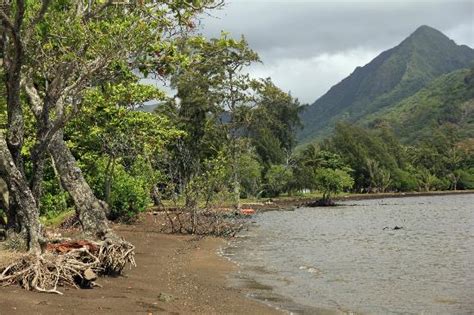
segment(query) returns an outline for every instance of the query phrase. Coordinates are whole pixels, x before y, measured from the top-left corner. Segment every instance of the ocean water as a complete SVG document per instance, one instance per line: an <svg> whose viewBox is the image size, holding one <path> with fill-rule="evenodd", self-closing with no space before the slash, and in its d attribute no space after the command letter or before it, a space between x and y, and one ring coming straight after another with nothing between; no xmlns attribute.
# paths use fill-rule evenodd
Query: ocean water
<svg viewBox="0 0 474 315"><path fill-rule="evenodd" d="M467 195L394 198L344 202L342 206L329 208L301 208L294 211L265 212L256 216L248 231L244 232L224 249L224 255L241 266L239 273L233 276L234 285L248 287L253 298L259 299L272 305L297 313L346 314L474 314L474 195Z"/></svg>

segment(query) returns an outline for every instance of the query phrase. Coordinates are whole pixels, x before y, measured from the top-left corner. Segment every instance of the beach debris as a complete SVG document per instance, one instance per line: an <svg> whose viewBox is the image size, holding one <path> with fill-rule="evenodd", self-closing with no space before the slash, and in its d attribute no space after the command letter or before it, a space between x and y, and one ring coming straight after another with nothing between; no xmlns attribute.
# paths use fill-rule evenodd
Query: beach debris
<svg viewBox="0 0 474 315"><path fill-rule="evenodd" d="M59 243L51 243L47 244L46 250L52 252L60 254L63 254L69 252L74 249L86 248L88 250L92 252L97 252L99 248L98 244L93 243L89 241L83 240L78 240L74 241L66 241Z"/></svg>
<svg viewBox="0 0 474 315"><path fill-rule="evenodd" d="M93 282L100 275L116 275L121 273L126 264L136 266L134 258L134 246L123 240L106 239L105 241L95 242L85 240L67 241L47 244L45 252L40 255L33 253L23 254L11 264L0 269L0 285L4 286L13 285L19 285L25 289L47 293L64 294L57 289L66 286L77 288L89 288L98 285Z"/></svg>
<svg viewBox="0 0 474 315"><path fill-rule="evenodd" d="M190 234L200 236L211 235L221 237L233 237L244 228L244 226L247 222L246 216L242 215L239 213L208 210L203 210L194 212L183 210L181 211L167 211L163 213L163 217L158 219L164 224L161 224L161 232L173 234Z"/></svg>
<svg viewBox="0 0 474 315"><path fill-rule="evenodd" d="M337 205L333 200L329 199L320 199L318 200L306 203L305 207L332 207Z"/></svg>
<svg viewBox="0 0 474 315"><path fill-rule="evenodd" d="M98 277L96 273L90 268L89 268L84 271L84 279L88 281L93 281L97 279Z"/></svg>
<svg viewBox="0 0 474 315"><path fill-rule="evenodd" d="M388 227L384 227L383 230L400 230L405 228L401 226L395 226L392 228Z"/></svg>
<svg viewBox="0 0 474 315"><path fill-rule="evenodd" d="M164 293L163 292L159 294L158 299L160 301L166 303L172 302L174 300L174 296L170 294Z"/></svg>
<svg viewBox="0 0 474 315"><path fill-rule="evenodd" d="M245 209L241 209L240 212L241 214L246 215L252 215L256 213L257 212L253 209L251 208L247 208Z"/></svg>

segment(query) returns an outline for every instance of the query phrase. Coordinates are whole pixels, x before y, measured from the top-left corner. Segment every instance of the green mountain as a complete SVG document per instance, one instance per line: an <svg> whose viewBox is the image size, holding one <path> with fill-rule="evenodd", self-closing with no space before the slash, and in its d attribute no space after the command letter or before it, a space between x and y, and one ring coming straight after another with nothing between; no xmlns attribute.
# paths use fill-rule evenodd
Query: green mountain
<svg viewBox="0 0 474 315"><path fill-rule="evenodd" d="M374 126L382 124L390 126L403 142L408 143L412 143L419 139L428 137L433 134L433 131L440 128L447 130L449 128L455 130L457 137L461 139L474 138L474 68L458 70L453 72L439 77L415 94L388 108L366 117L362 122L367 125Z"/></svg>
<svg viewBox="0 0 474 315"><path fill-rule="evenodd" d="M359 122L368 116L395 105L426 87L435 79L442 75L460 69L469 67L474 62L474 50L464 45L458 45L439 31L427 26L421 26L413 33L396 47L383 52L368 64L362 67L357 67L353 73L336 85L303 112L301 117L305 128L299 133L299 139L302 144L328 135L337 121Z"/></svg>

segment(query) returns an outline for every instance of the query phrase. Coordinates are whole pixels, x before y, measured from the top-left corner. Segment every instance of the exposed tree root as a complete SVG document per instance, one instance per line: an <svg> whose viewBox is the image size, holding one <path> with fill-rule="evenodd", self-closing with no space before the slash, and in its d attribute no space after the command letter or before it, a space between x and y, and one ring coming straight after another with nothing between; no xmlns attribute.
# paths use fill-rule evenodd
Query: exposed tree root
<svg viewBox="0 0 474 315"><path fill-rule="evenodd" d="M246 217L233 213L220 213L215 211L205 210L203 211L190 212L188 211L167 211L160 214L165 216L162 220L161 232L165 233L178 234L211 235L221 237L233 237L244 228L246 221Z"/></svg>
<svg viewBox="0 0 474 315"><path fill-rule="evenodd" d="M94 281L98 275L116 275L121 273L127 263L136 267L134 256L134 245L122 240L118 241L107 240L100 243L85 241L69 241L48 246L48 250L41 255L25 254L13 263L0 270L0 286L19 285L27 290L49 293L62 294L57 288L68 286L76 288L94 286Z"/></svg>

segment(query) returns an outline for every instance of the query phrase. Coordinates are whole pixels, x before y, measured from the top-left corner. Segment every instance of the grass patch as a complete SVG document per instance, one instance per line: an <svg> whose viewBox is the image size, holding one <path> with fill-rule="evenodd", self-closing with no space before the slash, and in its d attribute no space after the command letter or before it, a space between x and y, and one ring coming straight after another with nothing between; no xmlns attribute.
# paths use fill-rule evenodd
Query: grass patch
<svg viewBox="0 0 474 315"><path fill-rule="evenodd" d="M75 213L75 211L76 210L72 209L67 211L59 213L58 215L54 216L43 216L39 218L41 222L44 226L54 228L58 228L60 225L62 223L69 217L73 216Z"/></svg>

